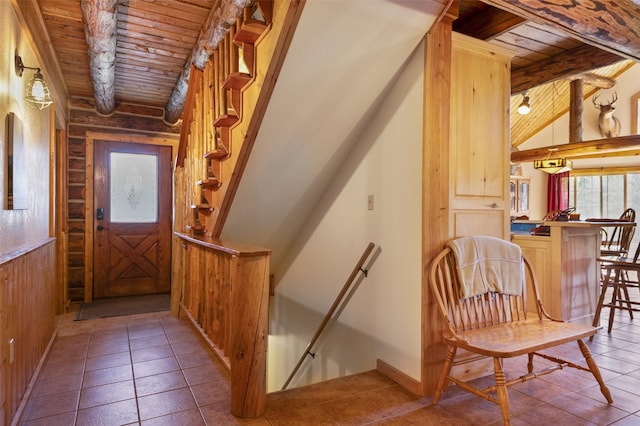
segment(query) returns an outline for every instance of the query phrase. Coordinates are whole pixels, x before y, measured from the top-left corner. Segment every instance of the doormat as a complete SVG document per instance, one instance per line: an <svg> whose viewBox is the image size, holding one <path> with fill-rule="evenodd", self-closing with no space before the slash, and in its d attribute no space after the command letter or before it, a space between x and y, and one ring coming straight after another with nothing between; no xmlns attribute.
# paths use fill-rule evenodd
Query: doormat
<svg viewBox="0 0 640 426"><path fill-rule="evenodd" d="M91 303L82 303L76 314L75 321L122 316L165 311L170 310L170 294L156 294L152 295L130 296L95 300Z"/></svg>

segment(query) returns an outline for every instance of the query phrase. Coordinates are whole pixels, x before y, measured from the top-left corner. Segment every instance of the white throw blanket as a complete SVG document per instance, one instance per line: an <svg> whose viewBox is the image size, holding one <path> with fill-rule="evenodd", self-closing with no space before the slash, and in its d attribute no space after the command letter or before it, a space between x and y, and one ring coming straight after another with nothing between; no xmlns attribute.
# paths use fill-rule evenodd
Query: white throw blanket
<svg viewBox="0 0 640 426"><path fill-rule="evenodd" d="M518 295L522 293L522 288L524 281L524 266L520 246L498 238L486 236L466 236L449 242L448 245L452 250L456 260L456 266L461 288L461 295L465 298L491 291L502 293Z"/></svg>

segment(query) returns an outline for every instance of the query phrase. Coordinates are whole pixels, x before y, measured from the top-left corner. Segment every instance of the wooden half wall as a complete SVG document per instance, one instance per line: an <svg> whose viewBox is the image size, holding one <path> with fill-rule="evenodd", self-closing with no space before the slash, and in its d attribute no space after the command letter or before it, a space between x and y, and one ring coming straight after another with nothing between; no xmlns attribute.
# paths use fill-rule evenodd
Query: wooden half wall
<svg viewBox="0 0 640 426"><path fill-rule="evenodd" d="M5 256L0 256L0 424L7 425L11 424L11 420L17 413L25 393L47 347L54 337L56 308L55 251L55 240L51 238L29 247L12 252Z"/></svg>

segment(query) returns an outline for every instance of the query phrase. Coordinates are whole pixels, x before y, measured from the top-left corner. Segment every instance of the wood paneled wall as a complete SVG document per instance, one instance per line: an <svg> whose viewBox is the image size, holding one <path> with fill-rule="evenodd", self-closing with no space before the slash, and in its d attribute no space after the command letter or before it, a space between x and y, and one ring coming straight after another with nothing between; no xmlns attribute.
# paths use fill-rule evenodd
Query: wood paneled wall
<svg viewBox="0 0 640 426"><path fill-rule="evenodd" d="M31 379L55 331L56 298L54 297L56 289L55 270L55 239L48 239L36 245L0 258L0 424L8 425L15 414L27 389ZM13 339L13 344L8 343Z"/></svg>
<svg viewBox="0 0 640 426"><path fill-rule="evenodd" d="M180 135L181 125L167 125L163 120L163 108L144 107L135 105L123 104L118 105L114 114L108 117L97 114L92 100L74 98L71 103L67 150L67 207L68 289L67 297L69 301L83 301L85 296L85 241L87 233L85 227L85 202L88 196L93 196L86 193L85 182L87 152L86 148L87 132L95 132L153 136Z"/></svg>

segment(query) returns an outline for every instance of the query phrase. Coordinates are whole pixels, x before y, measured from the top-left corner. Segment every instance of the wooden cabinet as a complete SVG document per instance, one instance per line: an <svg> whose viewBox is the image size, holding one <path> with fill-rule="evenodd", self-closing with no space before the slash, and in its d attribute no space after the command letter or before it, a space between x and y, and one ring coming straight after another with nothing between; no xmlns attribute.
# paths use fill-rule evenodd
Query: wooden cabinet
<svg viewBox="0 0 640 426"><path fill-rule="evenodd" d="M509 96L510 92L510 59L511 53L476 39L455 33L452 38L451 95L451 116L450 127L451 139L449 163L451 174L450 187L452 236L483 234L507 239L509 235L510 212L508 186L510 170Z"/></svg>
<svg viewBox="0 0 640 426"><path fill-rule="evenodd" d="M510 216L517 217L525 215L529 216L530 209L529 204L530 182L530 177L511 176L510 181Z"/></svg>

